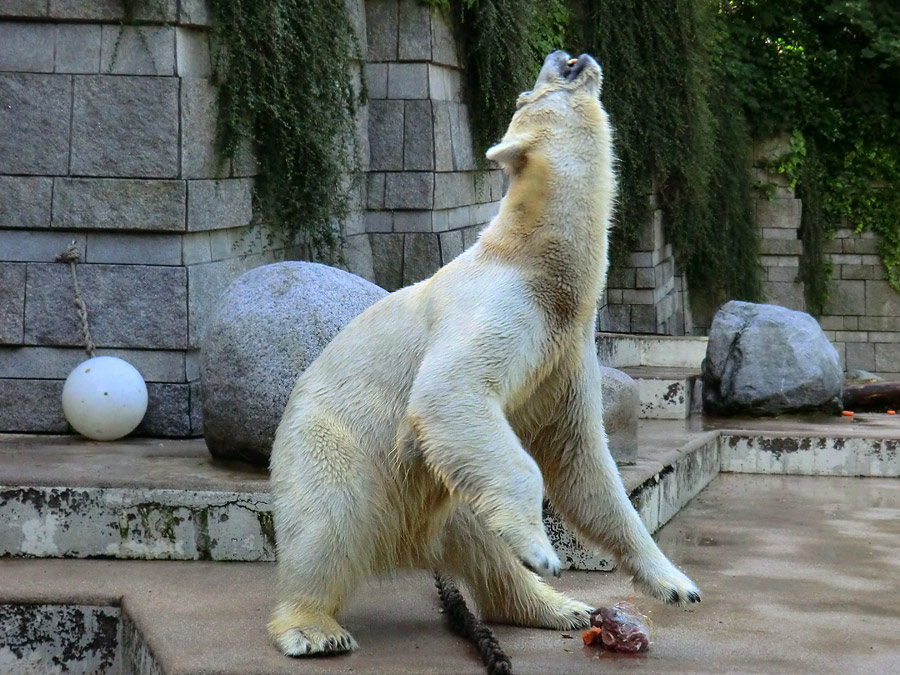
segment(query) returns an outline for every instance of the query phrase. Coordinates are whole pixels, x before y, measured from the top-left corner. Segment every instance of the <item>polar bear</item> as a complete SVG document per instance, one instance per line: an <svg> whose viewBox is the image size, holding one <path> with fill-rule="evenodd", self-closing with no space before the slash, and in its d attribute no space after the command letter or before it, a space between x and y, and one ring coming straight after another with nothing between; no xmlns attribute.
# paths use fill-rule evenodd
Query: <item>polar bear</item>
<svg viewBox="0 0 900 675"><path fill-rule="evenodd" d="M599 100L601 69L593 58L556 51L547 57L533 91L523 93L506 135L486 156L502 164L511 182L498 214L474 245L428 279L388 295L351 322L298 379L276 433L271 456L271 482L278 558L277 603L268 629L277 648L292 656L355 650L356 641L334 618L360 580L404 566L448 572L465 582L485 620L564 630L587 626L591 607L557 592L539 577L560 574L560 562L541 524L544 493L582 538L608 548L640 587L662 601L677 604L700 601L699 590L657 547L631 504L608 448L602 421L601 378L594 342L595 312L605 284L609 219L615 188L610 126Z"/></svg>

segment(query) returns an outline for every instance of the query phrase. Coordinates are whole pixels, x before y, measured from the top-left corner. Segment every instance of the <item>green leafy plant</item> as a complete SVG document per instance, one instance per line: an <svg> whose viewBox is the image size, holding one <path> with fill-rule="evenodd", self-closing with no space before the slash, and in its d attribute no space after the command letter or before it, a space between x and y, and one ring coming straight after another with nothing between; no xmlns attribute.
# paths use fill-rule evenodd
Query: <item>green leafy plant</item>
<svg viewBox="0 0 900 675"><path fill-rule="evenodd" d="M213 22L214 63L219 95L219 148L226 158L235 159L250 146L255 148L260 170L255 189L255 217L297 239L309 248L311 256L329 261L339 260L342 237L340 225L352 209L358 164L356 112L364 93L353 81L353 61L360 58L355 29L345 3L323 3L306 0L210 0Z"/></svg>

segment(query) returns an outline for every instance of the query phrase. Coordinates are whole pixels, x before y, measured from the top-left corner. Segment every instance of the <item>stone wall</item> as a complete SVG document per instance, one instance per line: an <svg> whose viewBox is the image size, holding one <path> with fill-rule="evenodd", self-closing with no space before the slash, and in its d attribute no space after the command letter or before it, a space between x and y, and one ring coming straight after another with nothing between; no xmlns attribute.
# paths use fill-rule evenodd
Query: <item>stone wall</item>
<svg viewBox="0 0 900 675"><path fill-rule="evenodd" d="M137 433L158 436L185 436L200 433L197 387L197 350L206 314L221 292L240 273L259 264L302 254L289 241L248 225L252 217L251 192L256 166L249 148L236 162L218 162L214 149L215 112L205 4L186 0L149 3L138 13L139 27L121 27L122 3L117 0L0 0L0 213L0 431L58 432L67 430L59 402L63 379L85 357L75 310L70 270L54 257L74 240L83 254L76 270L99 354L117 355L133 363L148 381L149 411Z"/></svg>
<svg viewBox="0 0 900 675"><path fill-rule="evenodd" d="M824 247L833 267L829 301L819 321L823 329L838 351L844 371L865 370L887 379L900 380L900 295L889 286L879 254L877 235L870 232L857 233L842 227ZM756 214L761 240L761 263L765 270L763 286L765 301L806 312L803 284L798 281L799 262L802 249L799 233L803 205L781 176L763 168L787 150L787 139L777 138L758 144L755 155L757 179L762 183L775 183L771 198L762 194L757 197Z"/></svg>
<svg viewBox="0 0 900 675"><path fill-rule="evenodd" d="M496 167L483 172L476 171L468 111L463 99L463 81L459 48L446 18L416 0L366 0L365 23L367 41L366 76L369 97L367 129L368 133L367 200L362 232L348 232L348 241L355 256L361 247L353 239L363 236L370 251L371 268L361 256L349 268L391 291L425 278L474 242L478 233L497 211L504 188L502 173Z"/></svg>
<svg viewBox="0 0 900 675"><path fill-rule="evenodd" d="M662 213L655 194L649 194L650 217L641 229L637 243L627 257L627 262L610 273L606 290L598 316L598 330L612 332L675 335L693 334L694 328L689 303L687 284L682 274L677 274L672 244L667 242Z"/></svg>

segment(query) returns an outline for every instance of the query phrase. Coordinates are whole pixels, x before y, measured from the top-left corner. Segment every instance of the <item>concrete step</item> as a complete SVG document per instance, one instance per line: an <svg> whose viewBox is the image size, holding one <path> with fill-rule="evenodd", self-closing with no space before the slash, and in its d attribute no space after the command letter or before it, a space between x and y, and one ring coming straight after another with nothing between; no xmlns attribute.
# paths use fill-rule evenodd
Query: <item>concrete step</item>
<svg viewBox="0 0 900 675"><path fill-rule="evenodd" d="M596 338L598 357L602 364L621 369L639 367L652 367L685 368L699 371L706 352L708 338L696 336L655 336L597 332Z"/></svg>
<svg viewBox="0 0 900 675"><path fill-rule="evenodd" d="M250 466L213 462L201 441L126 439L113 443L96 443L72 437L0 436L0 556L22 556L42 558L103 558L172 560L273 561L275 549L267 474ZM638 440L641 451L635 464L621 469L622 478L650 531L656 531L716 474L719 464L716 434L708 432L661 433L651 424L640 426ZM544 522L561 558L569 569L612 570L611 555L583 547L548 505Z"/></svg>
<svg viewBox="0 0 900 675"><path fill-rule="evenodd" d="M624 367L622 370L634 379L637 384L640 402L639 418L644 419L671 420L684 420L693 413L702 413L702 406L700 373L698 369L654 366Z"/></svg>

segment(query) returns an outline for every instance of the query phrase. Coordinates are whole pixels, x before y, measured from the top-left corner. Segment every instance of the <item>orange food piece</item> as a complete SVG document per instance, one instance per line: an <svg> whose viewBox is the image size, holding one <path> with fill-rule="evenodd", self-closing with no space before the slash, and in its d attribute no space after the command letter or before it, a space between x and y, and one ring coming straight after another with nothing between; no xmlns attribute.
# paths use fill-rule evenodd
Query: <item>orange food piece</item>
<svg viewBox="0 0 900 675"><path fill-rule="evenodd" d="M602 629L599 627L593 627L584 632L582 637L585 645L602 644Z"/></svg>
<svg viewBox="0 0 900 675"><path fill-rule="evenodd" d="M886 414L893 415L897 413L893 410L888 410Z"/></svg>
<svg viewBox="0 0 900 675"><path fill-rule="evenodd" d="M843 416L852 416L854 415L853 411L845 410L841 412Z"/></svg>

